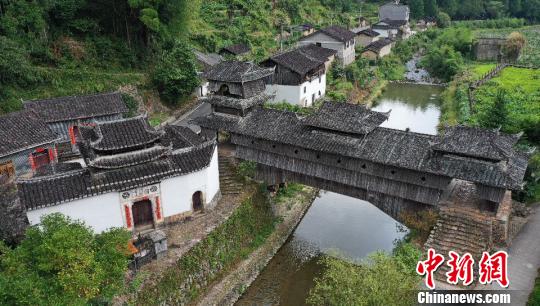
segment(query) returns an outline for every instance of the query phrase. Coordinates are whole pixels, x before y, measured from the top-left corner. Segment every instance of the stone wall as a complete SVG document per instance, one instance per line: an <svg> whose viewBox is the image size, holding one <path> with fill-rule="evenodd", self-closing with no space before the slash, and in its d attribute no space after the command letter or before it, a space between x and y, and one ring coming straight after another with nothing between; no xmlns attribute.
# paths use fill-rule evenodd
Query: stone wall
<svg viewBox="0 0 540 306"><path fill-rule="evenodd" d="M475 59L479 61L497 61L502 58L502 50L506 39L496 38L479 38L477 42L475 43L474 47L474 51Z"/></svg>
<svg viewBox="0 0 540 306"><path fill-rule="evenodd" d="M17 193L16 187L12 180L8 180L8 178L4 176L0 176L0 239L8 243L13 244L20 242L24 236L26 229L29 225L29 223Z"/></svg>

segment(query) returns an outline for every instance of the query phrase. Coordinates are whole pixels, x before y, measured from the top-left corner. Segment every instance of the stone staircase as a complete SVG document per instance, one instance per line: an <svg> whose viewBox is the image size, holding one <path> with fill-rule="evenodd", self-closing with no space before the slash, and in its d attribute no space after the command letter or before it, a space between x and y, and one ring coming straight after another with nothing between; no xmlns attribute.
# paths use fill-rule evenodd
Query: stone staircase
<svg viewBox="0 0 540 306"><path fill-rule="evenodd" d="M219 155L218 159L219 161L220 185L222 195L237 195L241 193L243 189L243 185L237 176L236 170L234 164L234 158L229 156Z"/></svg>
<svg viewBox="0 0 540 306"><path fill-rule="evenodd" d="M448 261L449 257L449 251L456 251L461 257L466 253L470 253L475 260L475 271L477 271L477 263L479 262L484 251L491 251L493 245L492 238L492 223L493 217L475 208L464 206L448 206L440 208L439 219L425 245L425 249L433 248L438 253L443 255ZM446 274L449 270L449 266L445 263L439 267L435 276L437 280L446 281ZM478 274L475 273L475 279Z"/></svg>

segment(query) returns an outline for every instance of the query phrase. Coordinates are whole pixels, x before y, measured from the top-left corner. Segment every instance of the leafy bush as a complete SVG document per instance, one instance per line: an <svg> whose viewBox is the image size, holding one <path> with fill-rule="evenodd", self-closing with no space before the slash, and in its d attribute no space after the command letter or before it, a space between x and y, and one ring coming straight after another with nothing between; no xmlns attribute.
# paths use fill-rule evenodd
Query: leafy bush
<svg viewBox="0 0 540 306"><path fill-rule="evenodd" d="M435 41L434 46L442 46L446 45L459 52L464 56L468 56L472 49L473 39L473 35L471 30L466 28L449 28L442 31Z"/></svg>
<svg viewBox="0 0 540 306"><path fill-rule="evenodd" d="M528 301L527 305L530 306L540 305L540 268L538 271L539 276L537 278L535 282L535 285L532 292L529 297L529 301Z"/></svg>
<svg viewBox="0 0 540 306"><path fill-rule="evenodd" d="M170 50L165 50L159 60L152 74L152 79L162 98L166 101L172 104L176 104L180 101L190 96L199 84L194 56L187 42L177 41Z"/></svg>
<svg viewBox="0 0 540 306"><path fill-rule="evenodd" d="M435 47L430 50L424 58L422 62L423 65L432 75L445 81L450 81L454 75L461 71L464 61L462 55L458 52L454 50L451 46L445 45L441 47Z"/></svg>
<svg viewBox="0 0 540 306"><path fill-rule="evenodd" d="M241 161L243 162L239 163L237 171L239 176L244 177L248 177L252 178L255 176L256 172L257 163L252 161Z"/></svg>
<svg viewBox="0 0 540 306"><path fill-rule="evenodd" d="M451 24L451 18L447 13L443 12L439 12L437 18L437 25L441 28L446 28L450 26Z"/></svg>
<svg viewBox="0 0 540 306"><path fill-rule="evenodd" d="M0 305L84 305L98 300L103 301L109 301L116 294L120 292L124 285L124 275L127 269L128 261L128 241L131 237L130 233L122 229L113 229L98 235L94 234L91 229L80 222L74 221L59 214L54 214L42 218L40 227L32 227L27 230L26 237L19 246L14 249L10 249L4 246L0 246Z"/></svg>
<svg viewBox="0 0 540 306"><path fill-rule="evenodd" d="M320 261L324 268L323 274L315 279L315 287L311 290L307 302L313 305L353 305L357 306L366 305L416 305L416 290L419 279L415 272L415 265L421 254L414 246L407 245L402 247L396 252L394 258L383 253L376 253L370 256L369 260L360 265L335 258L325 257Z"/></svg>
<svg viewBox="0 0 540 306"><path fill-rule="evenodd" d="M4 36L0 36L0 84L6 85L9 84L16 84L20 86L31 85L41 80L38 73L33 69L27 55L27 51L20 45Z"/></svg>

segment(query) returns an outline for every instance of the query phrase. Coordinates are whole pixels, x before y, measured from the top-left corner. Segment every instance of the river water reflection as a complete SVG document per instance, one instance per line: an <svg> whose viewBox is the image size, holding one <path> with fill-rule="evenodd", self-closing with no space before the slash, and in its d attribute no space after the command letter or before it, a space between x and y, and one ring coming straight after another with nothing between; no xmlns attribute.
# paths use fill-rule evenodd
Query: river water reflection
<svg viewBox="0 0 540 306"><path fill-rule="evenodd" d="M361 259L373 252L380 250L390 252L393 248L395 242L403 238L405 233L399 223L368 202L329 192L321 192L290 239L282 248L244 295L237 305L305 305L305 300L314 283L314 278L322 269L317 263L322 254L333 254L337 252L351 259Z"/></svg>
<svg viewBox="0 0 540 306"><path fill-rule="evenodd" d="M405 234L399 223L371 204L367 202L333 193L321 192L320 196L313 204L293 234L238 302L237 305L281 305L292 306L305 305L305 300L314 283L314 278L323 270L318 261L322 255L338 253L353 260L364 259L368 254L380 250L390 252L393 248L395 242L403 238ZM408 128L417 133L436 134L440 115L440 95L444 88L435 86L407 84L389 84L382 96L376 102L373 109L377 111L393 110L390 119L382 126L404 130Z"/></svg>
<svg viewBox="0 0 540 306"><path fill-rule="evenodd" d="M436 134L440 116L441 99L440 96L445 87L428 85L404 84L391 83L386 88L383 94L375 103L372 109L376 111L386 112L392 110L389 120L380 126L404 130L407 128L414 132L429 134Z"/></svg>

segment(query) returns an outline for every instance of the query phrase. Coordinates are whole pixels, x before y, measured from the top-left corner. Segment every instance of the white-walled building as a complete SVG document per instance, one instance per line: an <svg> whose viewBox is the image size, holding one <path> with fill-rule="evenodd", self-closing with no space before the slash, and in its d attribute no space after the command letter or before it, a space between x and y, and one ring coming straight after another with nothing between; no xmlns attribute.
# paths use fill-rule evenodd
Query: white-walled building
<svg viewBox="0 0 540 306"><path fill-rule="evenodd" d="M354 62L355 58L355 33L352 32L344 28L337 26L331 26L317 31L300 39L298 43L299 46L311 45L312 44L321 47L337 51L336 57L341 60L344 66L346 66Z"/></svg>
<svg viewBox="0 0 540 306"><path fill-rule="evenodd" d="M193 50L194 54L198 64L198 75L200 79L201 83L195 90L195 95L200 98L206 96L209 92L209 84L208 80L204 77L204 73L216 65L224 61L225 60L222 56L218 54L208 53L203 53L197 50Z"/></svg>
<svg viewBox="0 0 540 306"><path fill-rule="evenodd" d="M214 139L206 140L185 127L167 126L162 130L151 128L145 116L100 123L93 126L81 127L78 144L87 168L77 164L62 164L50 167L49 171L33 178L18 181L19 194L30 224L38 224L42 216L53 213L61 213L74 219L82 220L97 232L101 232L112 227L123 227L136 233L156 229L163 225L174 222L194 212L207 208L212 208L219 199L220 195L217 147Z"/></svg>
<svg viewBox="0 0 540 306"><path fill-rule="evenodd" d="M382 38L389 38L393 39L397 38L404 39L408 38L411 34L409 22L410 16L410 10L408 6L398 3L401 1L397 0L385 4L379 7L379 22L373 25L372 29L380 34Z"/></svg>
<svg viewBox="0 0 540 306"><path fill-rule="evenodd" d="M326 90L326 76L327 64L332 58L336 54L335 50L323 48L313 45L309 45L275 55L260 64L263 66L276 68L272 80L266 87L266 94L274 98L269 102L286 102L304 107L308 107L314 105L315 101L325 96Z"/></svg>

